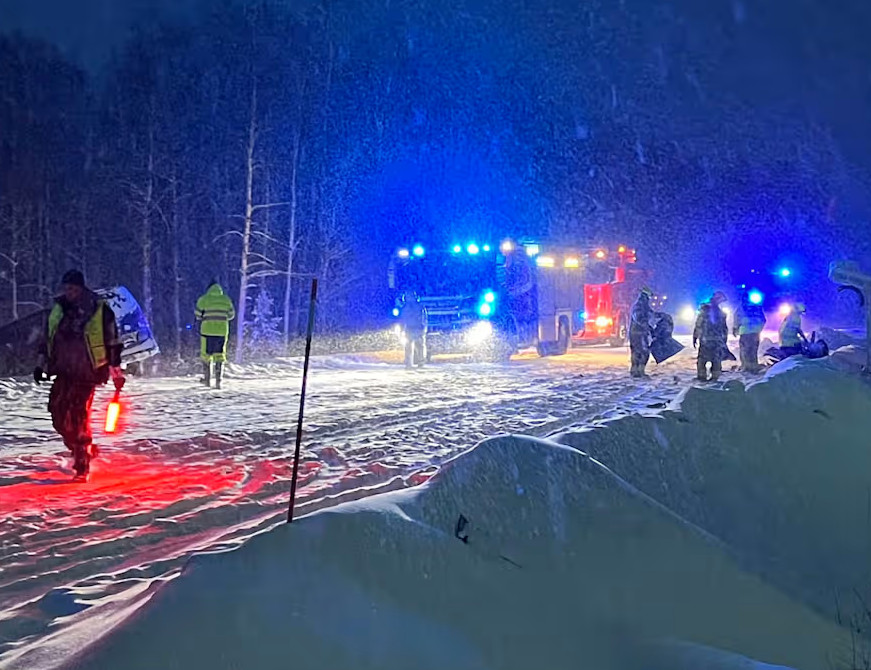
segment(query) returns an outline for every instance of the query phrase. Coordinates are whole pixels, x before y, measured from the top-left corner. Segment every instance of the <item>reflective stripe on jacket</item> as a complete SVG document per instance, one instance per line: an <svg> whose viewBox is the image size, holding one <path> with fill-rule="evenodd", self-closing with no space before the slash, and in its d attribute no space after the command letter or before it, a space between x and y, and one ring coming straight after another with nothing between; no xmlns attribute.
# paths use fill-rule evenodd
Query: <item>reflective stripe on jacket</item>
<svg viewBox="0 0 871 670"><path fill-rule="evenodd" d="M109 364L109 353L106 345L113 346L118 343L111 341L107 343L104 326L103 309L109 309L104 301L98 300L96 310L86 323L84 329L84 334L91 363L94 371ZM62 306L56 302L49 315L48 322L48 339L47 343L49 356L51 356L55 337L64 315Z"/></svg>
<svg viewBox="0 0 871 670"><path fill-rule="evenodd" d="M217 284L212 284L204 295L198 299L196 307L196 318L200 325L200 334L209 337L222 337L227 338L229 334L229 322L235 318L235 312L233 304L229 297L225 295L221 286Z"/></svg>

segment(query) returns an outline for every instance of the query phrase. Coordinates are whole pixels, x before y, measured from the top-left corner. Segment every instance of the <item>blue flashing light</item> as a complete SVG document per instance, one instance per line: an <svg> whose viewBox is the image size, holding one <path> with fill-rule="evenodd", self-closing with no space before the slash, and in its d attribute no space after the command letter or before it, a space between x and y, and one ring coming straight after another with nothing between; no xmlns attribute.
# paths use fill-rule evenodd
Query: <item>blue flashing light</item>
<svg viewBox="0 0 871 670"><path fill-rule="evenodd" d="M588 317L588 313L585 311L583 311L579 313L579 316L582 321L586 321Z"/></svg>
<svg viewBox="0 0 871 670"><path fill-rule="evenodd" d="M467 248L467 252L471 255L476 255L480 252L480 248L474 243L470 243Z"/></svg>
<svg viewBox="0 0 871 670"><path fill-rule="evenodd" d="M483 317L487 317L492 314L493 308L491 304L486 302L479 305L478 310L479 315Z"/></svg>
<svg viewBox="0 0 871 670"><path fill-rule="evenodd" d="M495 297L496 299L495 293L492 291L487 291L484 295L484 301L487 303L491 303L495 302Z"/></svg>
<svg viewBox="0 0 871 670"><path fill-rule="evenodd" d="M487 253L491 251L491 246L487 244L485 244L482 249L483 249L484 252Z"/></svg>
<svg viewBox="0 0 871 670"><path fill-rule="evenodd" d="M757 290L752 290L748 295L749 302L755 305L760 305L763 301L763 294Z"/></svg>
<svg viewBox="0 0 871 670"><path fill-rule="evenodd" d="M192 324L187 324L186 327L187 330L192 330Z"/></svg>
<svg viewBox="0 0 871 670"><path fill-rule="evenodd" d="M452 251L454 254L458 254L462 252L462 249L461 245L457 244L452 247Z"/></svg>
<svg viewBox="0 0 871 670"><path fill-rule="evenodd" d="M783 278L787 278L791 276L792 272L791 272L790 268L786 267L780 269L778 274Z"/></svg>
<svg viewBox="0 0 871 670"><path fill-rule="evenodd" d="M414 246L412 253L417 257L423 257L425 253L425 250L423 246L418 244L419 245Z"/></svg>
<svg viewBox="0 0 871 670"><path fill-rule="evenodd" d="M400 315L400 309L398 308L393 308L392 313L394 317L399 317Z"/></svg>

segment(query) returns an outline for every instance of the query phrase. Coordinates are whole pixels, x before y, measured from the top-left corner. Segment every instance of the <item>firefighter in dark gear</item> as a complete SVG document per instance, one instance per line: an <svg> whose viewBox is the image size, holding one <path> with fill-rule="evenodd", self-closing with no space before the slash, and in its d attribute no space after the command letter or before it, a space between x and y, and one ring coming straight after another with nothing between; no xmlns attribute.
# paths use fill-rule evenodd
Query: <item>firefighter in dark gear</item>
<svg viewBox="0 0 871 670"><path fill-rule="evenodd" d="M73 455L76 479L87 480L91 460L97 453L90 426L90 413L96 386L104 384L111 378L119 391L125 380L121 368L121 348L114 314L108 304L87 288L81 272L73 270L65 274L62 280L63 294L56 299L48 318L46 337L41 348L39 365L34 371L34 379L38 383L48 376L55 376L49 398L49 409L55 430L62 436L64 443Z"/></svg>
<svg viewBox="0 0 871 670"><path fill-rule="evenodd" d="M408 369L416 365L423 366L426 361L427 354L426 349L426 337L428 329L428 317L426 309L415 292L406 297L400 316L405 338L405 364Z"/></svg>
<svg viewBox="0 0 871 670"><path fill-rule="evenodd" d="M650 303L653 293L651 289L644 287L641 291L631 310L629 337L631 358L630 373L633 378L642 378L646 376L645 369L650 357L650 350L655 322L655 312Z"/></svg>
<svg viewBox="0 0 871 670"><path fill-rule="evenodd" d="M200 352L204 374L202 381L207 387L211 387L212 362L215 368L215 386L220 390L222 382L223 365L227 359L227 344L229 336L229 324L235 317L235 311L232 301L225 293L217 281L212 281L206 292L197 300L195 313L196 319L199 324L200 342Z"/></svg>
<svg viewBox="0 0 871 670"><path fill-rule="evenodd" d="M758 353L761 335L766 323L766 317L761 304L754 304L750 299L750 294L745 292L741 297L740 303L736 312L733 327L733 335L739 338L741 369L747 372L754 373L759 372L762 368L758 361Z"/></svg>
<svg viewBox="0 0 871 670"><path fill-rule="evenodd" d="M783 353L787 356L797 355L802 353L802 345L806 338L802 329L802 316L806 311L805 305L801 303L796 303L784 319L779 329L780 347Z"/></svg>
<svg viewBox="0 0 871 670"><path fill-rule="evenodd" d="M711 366L711 381L718 380L722 372L722 360L729 357L727 345L728 331L726 316L720 306L728 300L723 292L718 291L713 296L710 301L701 305L698 314L693 334L693 346L698 346L697 372L699 381L708 381L707 365Z"/></svg>

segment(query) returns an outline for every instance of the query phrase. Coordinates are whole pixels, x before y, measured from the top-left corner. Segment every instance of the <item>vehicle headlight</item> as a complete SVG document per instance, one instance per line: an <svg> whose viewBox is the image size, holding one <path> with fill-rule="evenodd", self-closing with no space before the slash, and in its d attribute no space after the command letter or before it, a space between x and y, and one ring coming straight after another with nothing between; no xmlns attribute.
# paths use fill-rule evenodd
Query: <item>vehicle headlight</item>
<svg viewBox="0 0 871 670"><path fill-rule="evenodd" d="M468 344L471 346L477 346L482 344L489 340L493 332L493 327L491 323L487 321L482 321L477 323L469 329L466 336Z"/></svg>
<svg viewBox="0 0 871 670"><path fill-rule="evenodd" d="M595 321L596 326L600 328L604 328L612 325L613 321L611 318L604 316L598 316Z"/></svg>
<svg viewBox="0 0 871 670"><path fill-rule="evenodd" d="M681 312L681 319L687 323L691 323L695 321L697 314L696 309L690 306L685 306Z"/></svg>

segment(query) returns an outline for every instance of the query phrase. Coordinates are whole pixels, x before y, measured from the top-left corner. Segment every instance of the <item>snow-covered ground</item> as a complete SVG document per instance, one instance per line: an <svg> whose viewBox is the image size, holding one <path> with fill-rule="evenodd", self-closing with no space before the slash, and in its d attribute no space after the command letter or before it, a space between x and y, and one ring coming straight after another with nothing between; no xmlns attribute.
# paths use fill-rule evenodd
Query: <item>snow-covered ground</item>
<svg viewBox="0 0 871 670"><path fill-rule="evenodd" d="M282 518L286 510L290 461L294 443L301 361L288 360L269 365L230 369L222 392L200 388L194 378L131 380L125 392L124 426L117 437L103 436L95 425L102 452L88 485L70 484L67 454L53 432L46 411L47 389L24 382L0 381L0 666L42 668L28 653L84 617L115 609L154 583L174 577L191 554L207 547L232 547ZM579 349L567 356L542 361L528 354L506 365L476 365L448 360L422 370L407 371L396 365L397 355L361 355L314 359L304 431L299 507L301 512L425 481L442 463L491 435L507 433L544 437L577 426L637 412L654 413L692 383L693 371L690 351L659 368L651 366L651 380L631 380L627 374L627 350L603 348ZM95 404L95 423L100 425L110 394L103 390Z"/></svg>
<svg viewBox="0 0 871 670"><path fill-rule="evenodd" d="M344 504L258 534L236 548L194 556L178 578L164 584L150 575L127 575L127 592L106 594L105 584L95 579L41 602L58 617L55 633L7 657L10 668L50 668L63 658L62 670L231 669L360 670L453 669L740 670L854 670L871 667L868 633L871 597L869 525L871 480L871 383L854 366L855 350L821 361L789 360L748 385L734 378L720 386L688 387L662 412L645 411L561 432L547 440L516 435L491 438L446 462L424 485Z"/></svg>

